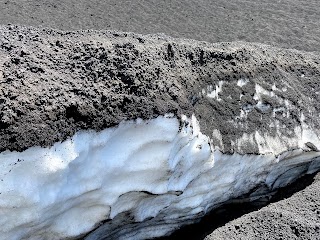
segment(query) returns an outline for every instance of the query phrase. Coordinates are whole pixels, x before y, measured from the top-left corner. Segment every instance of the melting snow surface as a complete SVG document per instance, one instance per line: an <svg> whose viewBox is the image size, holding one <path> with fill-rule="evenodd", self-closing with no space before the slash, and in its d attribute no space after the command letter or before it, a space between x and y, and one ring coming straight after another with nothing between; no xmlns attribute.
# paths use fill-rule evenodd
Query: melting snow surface
<svg viewBox="0 0 320 240"><path fill-rule="evenodd" d="M217 86L216 84L214 91L212 85L210 85L208 86L208 90L207 97L217 99L219 101L222 99L219 97L219 93L222 92L222 87L224 83L224 81L219 81Z"/></svg>
<svg viewBox="0 0 320 240"><path fill-rule="evenodd" d="M246 79L240 78L237 82L237 86L242 87L246 85L248 82L249 84L249 79L245 78Z"/></svg>
<svg viewBox="0 0 320 240"><path fill-rule="evenodd" d="M21 153L8 151L0 153L0 239L18 240L23 239L60 239L77 236L95 228L96 224L103 220L112 219L122 212L129 211L134 215L135 221L140 222L157 216L160 212L166 216L169 222L182 217L195 217L206 212L216 205L234 197L242 195L260 183L265 183L271 187L284 185L289 180L287 174L285 179L280 178L289 167L318 160L319 152L290 151L278 156L272 154L258 155L226 155L210 146L210 139L201 133L195 118L182 118L182 126L177 118L168 115L147 121L141 120L122 122L119 126L99 132L89 131L78 133L68 140L48 148L33 147ZM152 230L153 237L162 235L171 229L168 222L168 229L163 226L157 233L157 227ZM310 172L320 165L313 162ZM289 176L291 181L299 172L294 172ZM303 138L314 137L310 132ZM138 234L135 239L144 238ZM308 138L300 141L310 141Z"/></svg>

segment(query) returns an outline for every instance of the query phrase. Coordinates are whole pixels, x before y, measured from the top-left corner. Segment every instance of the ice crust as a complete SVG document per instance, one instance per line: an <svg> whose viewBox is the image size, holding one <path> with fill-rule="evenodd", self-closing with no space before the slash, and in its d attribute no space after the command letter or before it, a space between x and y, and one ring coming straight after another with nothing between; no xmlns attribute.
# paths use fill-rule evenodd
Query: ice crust
<svg viewBox="0 0 320 240"><path fill-rule="evenodd" d="M116 127L99 132L91 131L80 131L70 139L49 148L33 147L23 152L12 152L8 151L0 153L0 239L18 240L23 239L59 239L75 237L93 230L101 221L113 219L125 212L130 212L136 222L143 222L161 215L164 223L160 228L149 226L148 236L161 236L172 230L172 226L178 226L182 219L190 219L197 218L216 206L228 200L245 194L257 186L265 185L272 189L286 185L302 174L314 172L320 168L319 159L320 153L316 151L307 151L298 149L281 153L277 155L269 153L258 155L223 154L211 144L211 140L201 133L196 119L183 116L180 121L171 114L150 120L135 120L122 122ZM318 145L319 139L308 129L295 139L303 145L308 142ZM143 233L139 232L131 236L123 235L122 239L143 239ZM99 239L99 234L93 234L86 239ZM256 140L262 138L256 134Z"/></svg>

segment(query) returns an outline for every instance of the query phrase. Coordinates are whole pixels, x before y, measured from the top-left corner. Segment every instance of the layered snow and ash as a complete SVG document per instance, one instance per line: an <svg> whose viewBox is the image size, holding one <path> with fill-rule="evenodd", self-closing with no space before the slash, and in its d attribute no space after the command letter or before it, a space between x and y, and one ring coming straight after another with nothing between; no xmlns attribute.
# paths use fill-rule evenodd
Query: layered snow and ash
<svg viewBox="0 0 320 240"><path fill-rule="evenodd" d="M170 192L183 191L190 182L199 174L213 165L208 139L192 128L191 122L178 132L180 124L176 118L160 117L154 120L148 121L139 120L120 123L118 127L105 130L101 132L79 132L69 140L62 143L56 143L50 148L33 147L23 152L4 152L0 154L1 166L1 183L0 187L1 197L1 237L5 239L60 239L85 233L92 229L99 222L114 217L121 212L129 210L134 211L136 221L142 221L147 218L156 216L163 206L156 210L152 204L140 205L144 198L149 194L157 195L168 194L168 203L170 203Z"/></svg>
<svg viewBox="0 0 320 240"><path fill-rule="evenodd" d="M23 152L4 152L0 154L1 183L0 187L1 197L0 236L5 239L60 239L85 233L92 229L100 221L113 218L122 212L131 210L134 215L135 220L140 222L148 218L157 216L159 211L173 203L176 198L175 192L183 192L193 179L214 166L208 138L201 134L197 128L197 124L186 121L179 132L179 121L175 118L159 117L149 121L138 120L121 123L118 127L105 130L101 132L81 132L64 142L55 144L50 148L33 147ZM149 200L148 195L159 195L163 202L157 199ZM181 208L186 208L186 204L182 204ZM160 201L156 206L153 201Z"/></svg>
<svg viewBox="0 0 320 240"><path fill-rule="evenodd" d="M89 235L87 239L110 239L112 234L117 234L113 238L130 239L142 239L159 236L171 231L180 224L184 224L181 219L196 219L212 208L230 199L247 193L257 186L265 185L271 189L286 185L302 174L319 170L318 152L298 150L286 152L278 156L273 154L263 155L227 155L212 149L209 138L201 133L195 117L191 119L184 117L180 125L179 120L171 115L147 121L141 120L121 122L119 126L99 132L91 131L81 131L66 141L57 143L49 148L33 147L22 152L5 151L0 154L0 176L1 180L0 191L1 195L0 212L1 237L5 239L60 239L80 236L98 227L98 223L109 220L109 225L105 225ZM120 233L130 215L133 223L138 224L152 219L147 229L142 233L136 230L124 234ZM304 139L301 134L299 141L313 141L313 139ZM121 222L111 222L117 217L123 218ZM117 233L108 230L117 227ZM160 229L156 219L163 225ZM257 196L253 192L252 197L259 197L260 191ZM123 213L128 214L121 217Z"/></svg>
<svg viewBox="0 0 320 240"><path fill-rule="evenodd" d="M320 57L315 54L275 48L260 44L234 43L211 44L156 35L148 36L108 31L88 31L64 32L53 30L6 26L0 28L0 234L4 239L56 239L84 237L88 239L145 239L167 234L182 225L194 222L209 211L234 198L245 195L254 200L286 185L304 174L319 171L320 143L319 99Z"/></svg>

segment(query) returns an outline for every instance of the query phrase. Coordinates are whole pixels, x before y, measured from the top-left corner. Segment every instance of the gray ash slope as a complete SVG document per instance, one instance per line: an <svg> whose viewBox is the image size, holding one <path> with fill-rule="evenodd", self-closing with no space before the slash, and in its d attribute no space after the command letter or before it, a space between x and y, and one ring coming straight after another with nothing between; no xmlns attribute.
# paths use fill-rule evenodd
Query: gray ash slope
<svg viewBox="0 0 320 240"><path fill-rule="evenodd" d="M309 239L320 240L320 212L319 208L320 202L320 175L319 173L315 176L313 184L309 186L305 189L298 192L289 198L283 200L269 205L261 209L261 210L250 213L230 222L223 226L215 230L205 238L205 240L240 239Z"/></svg>
<svg viewBox="0 0 320 240"><path fill-rule="evenodd" d="M278 47L291 48L310 51L320 51L320 2L316 0L270 0L266 1L262 0L190 0L186 1L156 0L137 0L133 1L123 0L47 0L43 1L31 0L26 1L16 0L0 0L0 24L6 24L10 23L20 25L39 26L66 30L87 29L113 29L128 32L147 34L160 32L178 38L188 38L211 42L241 41L258 42L269 44L274 44Z"/></svg>
<svg viewBox="0 0 320 240"><path fill-rule="evenodd" d="M136 34L106 31L83 31L65 32L56 30L11 26L1 26L0 31L0 137L0 151L9 150L23 150L33 145L49 146L58 141L62 141L81 129L91 129L98 130L115 125L124 120L139 118L147 119L168 113L173 113L178 116L185 114L190 116L193 112L200 122L202 132L213 138L213 143L221 148L224 152L259 153L256 144L248 144L236 149L231 142L245 134L253 133L258 129L275 136L279 130L284 137L293 137L295 127L301 125L300 113L304 114L306 123L318 133L319 125L318 114L320 106L319 97L320 57L316 54L293 50L286 50L259 44L241 42L214 44L190 40L176 39L164 36L150 35L145 36ZM283 126L280 130L272 129L269 124L276 120ZM259 101L255 98L257 84L263 89ZM284 100L289 101L291 107L284 110L290 117L283 116ZM213 129L218 129L222 136L222 141L214 138ZM211 95L220 84L224 85L221 93ZM282 109L279 114L274 114L274 109ZM247 113L245 117L240 117L243 110ZM245 85L237 83L245 80ZM269 96L271 91L275 98Z"/></svg>

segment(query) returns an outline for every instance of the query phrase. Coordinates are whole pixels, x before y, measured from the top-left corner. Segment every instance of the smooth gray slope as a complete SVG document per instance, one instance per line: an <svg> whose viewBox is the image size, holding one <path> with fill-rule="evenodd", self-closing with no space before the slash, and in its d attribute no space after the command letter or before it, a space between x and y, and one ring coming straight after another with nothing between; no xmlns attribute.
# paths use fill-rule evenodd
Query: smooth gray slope
<svg viewBox="0 0 320 240"><path fill-rule="evenodd" d="M315 178L315 179L312 185L288 198L278 202L270 204L258 211L247 214L226 224L226 225L215 230L205 238L205 240L240 239L311 239L315 240L320 238L320 173Z"/></svg>
<svg viewBox="0 0 320 240"><path fill-rule="evenodd" d="M152 33L164 33L173 37L188 38L211 42L232 41L244 41L265 43L287 48L293 48L311 51L320 51L320 0L270 0L266 1L262 0L190 0L186 1L158 0L77 0L47 0L43 1L31 0L0 0L0 24L7 24L7 23L55 28L66 30L85 29L109 29L147 34Z"/></svg>

